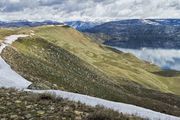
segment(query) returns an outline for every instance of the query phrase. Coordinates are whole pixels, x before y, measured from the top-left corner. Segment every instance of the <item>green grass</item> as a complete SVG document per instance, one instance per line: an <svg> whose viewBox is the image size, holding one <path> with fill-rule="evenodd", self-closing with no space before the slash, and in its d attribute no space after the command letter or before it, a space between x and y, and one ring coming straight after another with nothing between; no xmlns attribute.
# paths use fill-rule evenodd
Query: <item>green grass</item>
<svg viewBox="0 0 180 120"><path fill-rule="evenodd" d="M117 53L112 51L105 47L99 45L91 41L90 38L71 28L55 27L40 27L33 30L35 31L37 36L41 37L58 46L68 51L97 68L104 73L112 78L114 78L117 82L121 82L122 79L126 79L137 82L147 88L163 91L161 92L172 92L172 93L180 95L180 86L177 86L176 89L170 89L172 88L179 83L180 79L176 78L171 78L162 76L155 74L152 73L160 71L160 68L157 67L146 62L140 60L130 54L121 53Z"/></svg>
<svg viewBox="0 0 180 120"><path fill-rule="evenodd" d="M68 52L63 49L56 46L50 43L49 43L43 39L35 38L26 38L28 39L24 39L20 40L13 45L17 50L18 48L19 53L10 48L8 53L3 53L5 57L5 59L10 61L12 66L18 71L23 72L23 76L24 76L28 79L34 81L32 82L37 82L38 80L42 80L38 82L40 82L43 80L49 81L50 83L57 84L59 87L69 91L77 92L85 94L89 94L93 96L100 96L105 98L114 99L114 100L118 98L120 99L119 92L114 90L118 89L115 87L112 87L115 85L109 81L109 79L99 71L89 65L85 62ZM104 91L106 93L108 93L103 95ZM110 90L106 88L110 88L112 90ZM115 94L112 93L117 93Z"/></svg>
<svg viewBox="0 0 180 120"><path fill-rule="evenodd" d="M162 70L156 66L140 60L130 54L126 54L121 52L115 51L105 46L94 43L90 38L71 28L67 27L60 27L44 26L33 28L22 29L17 33L29 33L32 29L37 35L26 38L22 38L15 42L12 46L5 49L2 54L3 57L12 68L24 77L36 84L37 83L46 85L46 88L54 88L53 85L56 84L58 89L90 95L110 100L123 102L137 105L158 111L180 116L180 97L176 95L164 93L166 92L178 94L180 89L178 76L168 77L154 73Z"/></svg>

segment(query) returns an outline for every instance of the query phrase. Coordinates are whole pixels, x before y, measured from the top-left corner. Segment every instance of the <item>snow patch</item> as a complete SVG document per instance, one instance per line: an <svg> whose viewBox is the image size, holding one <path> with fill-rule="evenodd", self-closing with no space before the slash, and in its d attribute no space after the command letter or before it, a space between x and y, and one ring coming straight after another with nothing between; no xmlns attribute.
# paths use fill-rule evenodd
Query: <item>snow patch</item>
<svg viewBox="0 0 180 120"><path fill-rule="evenodd" d="M14 71L11 68L2 58L0 55L0 87L13 88L19 88L21 89L26 88L32 83L22 77ZM3 49L7 46L11 44L20 37L26 37L29 35L12 35L7 37L6 37L3 43L1 43L0 50L0 54L2 53Z"/></svg>
<svg viewBox="0 0 180 120"><path fill-rule="evenodd" d="M0 54L1 54L3 50L7 45L3 43L1 43L0 48Z"/></svg>
<svg viewBox="0 0 180 120"><path fill-rule="evenodd" d="M12 35L7 37L6 37L4 41L5 44L11 44L19 38L22 37L27 37L29 35Z"/></svg>
<svg viewBox="0 0 180 120"><path fill-rule="evenodd" d="M128 104L117 102L110 101L102 99L89 96L75 93L67 92L59 90L30 90L26 89L25 91L30 91L36 93L47 93L54 94L58 97L62 97L62 98L71 100L72 101L84 103L84 104L92 106L101 105L107 108L109 108L125 114L129 114L131 115L133 114L139 116L143 118L147 118L151 120L180 120L180 118L178 117L173 116L157 112L151 110L136 106Z"/></svg>
<svg viewBox="0 0 180 120"><path fill-rule="evenodd" d="M13 88L26 88L32 83L28 81L22 77L14 71L13 71L9 65L1 58L3 57L0 57L0 87Z"/></svg>
<svg viewBox="0 0 180 120"><path fill-rule="evenodd" d="M142 21L142 23L153 25L161 25L159 23L151 21L152 20L145 19L140 20Z"/></svg>

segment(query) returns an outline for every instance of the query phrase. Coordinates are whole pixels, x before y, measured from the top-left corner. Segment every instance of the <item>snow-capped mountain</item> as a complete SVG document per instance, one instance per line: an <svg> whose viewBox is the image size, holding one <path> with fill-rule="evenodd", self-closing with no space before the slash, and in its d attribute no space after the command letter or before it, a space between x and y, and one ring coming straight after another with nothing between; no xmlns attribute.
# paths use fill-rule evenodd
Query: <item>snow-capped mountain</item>
<svg viewBox="0 0 180 120"><path fill-rule="evenodd" d="M96 22L90 22L76 21L69 21L64 23L80 31L82 31L86 29L89 29L101 24L102 23Z"/></svg>
<svg viewBox="0 0 180 120"><path fill-rule="evenodd" d="M153 20L154 19L150 20L160 24L161 25L169 25L176 26L180 26L180 19L159 19Z"/></svg>
<svg viewBox="0 0 180 120"><path fill-rule="evenodd" d="M104 37L103 36L104 42L104 44L115 46L123 48L128 48L137 49L145 47L150 48L154 48L175 49L179 49L180 47L180 41L179 43L180 35L180 19L153 19L148 19L144 20L140 19L131 19L133 20L128 20L114 21L102 24L89 29L83 31L93 34L95 34L98 38L98 36L102 38L102 34L103 32L104 36L110 36L106 38Z"/></svg>
<svg viewBox="0 0 180 120"><path fill-rule="evenodd" d="M121 20L117 21L121 24L132 25L167 25L176 26L180 26L180 19L130 19L128 20Z"/></svg>

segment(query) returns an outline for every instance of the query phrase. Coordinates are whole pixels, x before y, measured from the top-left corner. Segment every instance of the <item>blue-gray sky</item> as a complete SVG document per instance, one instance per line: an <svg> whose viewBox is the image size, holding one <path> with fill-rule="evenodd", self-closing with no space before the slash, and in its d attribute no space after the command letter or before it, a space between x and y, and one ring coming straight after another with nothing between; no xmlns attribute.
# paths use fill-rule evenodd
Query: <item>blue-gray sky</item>
<svg viewBox="0 0 180 120"><path fill-rule="evenodd" d="M149 18L180 18L180 0L0 0L0 20L33 20L38 21L45 20L68 21L72 20L97 21L105 21L123 19L127 19L138 18L142 19Z"/></svg>

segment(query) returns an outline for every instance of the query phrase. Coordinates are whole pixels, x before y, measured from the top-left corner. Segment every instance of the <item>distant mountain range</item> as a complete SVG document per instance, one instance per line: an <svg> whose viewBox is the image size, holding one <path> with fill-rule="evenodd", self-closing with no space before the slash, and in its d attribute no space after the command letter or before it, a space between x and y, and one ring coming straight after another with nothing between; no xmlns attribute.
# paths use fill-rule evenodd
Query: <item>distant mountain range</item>
<svg viewBox="0 0 180 120"><path fill-rule="evenodd" d="M64 24L59 22L47 20L48 21L36 22L35 22L23 20L21 21L10 21L6 22L4 21L0 21L0 27L6 28L11 27L32 27L46 25L55 25Z"/></svg>
<svg viewBox="0 0 180 120"><path fill-rule="evenodd" d="M94 27L89 29L83 30L83 32L85 32L91 35L96 37L96 39L101 39L105 42L103 43L111 46L114 46L124 48L128 48L137 49L145 47L150 48L156 48L175 49L179 49L180 47L180 40L179 42L180 36L180 19L144 19L133 19L131 20L125 20L108 22Z"/></svg>
<svg viewBox="0 0 180 120"><path fill-rule="evenodd" d="M82 31L86 29L89 29L101 24L102 23L96 22L89 22L77 21L73 21L63 22L65 23L54 21L48 20L39 22L35 21L21 20L19 21L7 21L9 22L4 21L0 21L0 27L6 28L11 27L33 27L45 25L54 25L65 24L74 28L80 31Z"/></svg>
<svg viewBox="0 0 180 120"><path fill-rule="evenodd" d="M69 21L64 23L78 30L82 31L86 31L87 29L91 29L92 27L92 29L97 26L107 24L113 22L118 22L118 24L125 25L157 25L155 26L164 25L162 26L166 25L175 26L180 26L180 19L131 19L127 20L122 20L116 21L106 22L102 23L104 22L92 22L76 21Z"/></svg>

